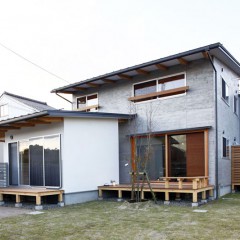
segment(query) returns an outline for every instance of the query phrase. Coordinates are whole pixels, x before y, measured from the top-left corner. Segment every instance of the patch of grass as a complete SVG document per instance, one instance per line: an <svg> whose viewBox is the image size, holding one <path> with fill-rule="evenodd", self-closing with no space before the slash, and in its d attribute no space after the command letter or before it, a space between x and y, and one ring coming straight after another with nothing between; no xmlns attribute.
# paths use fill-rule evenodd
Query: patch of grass
<svg viewBox="0 0 240 240"><path fill-rule="evenodd" d="M240 219L240 194L230 194L221 199L209 203L198 208L209 210L205 213L197 213L192 211L196 208L187 207L173 206L156 205L151 202L135 203L131 204L127 202L122 203L106 201L100 201L92 202L70 206L58 209L47 210L44 214L38 215L23 215L16 217L11 217L0 220L0 239L39 239L37 240L46 239L92 239L96 240L101 239L127 239L131 240L138 239L212 239L240 239L240 229L239 225Z"/></svg>

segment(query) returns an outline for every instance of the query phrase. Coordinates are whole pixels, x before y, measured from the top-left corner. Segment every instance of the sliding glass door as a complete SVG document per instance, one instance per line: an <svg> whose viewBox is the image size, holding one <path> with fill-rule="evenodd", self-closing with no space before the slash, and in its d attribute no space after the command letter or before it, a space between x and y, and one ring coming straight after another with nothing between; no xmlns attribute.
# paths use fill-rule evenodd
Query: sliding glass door
<svg viewBox="0 0 240 240"><path fill-rule="evenodd" d="M59 187L61 183L60 178L60 135L53 135L51 136L41 137L27 140L19 142L19 184L22 185L40 186ZM9 148L9 153L11 153L11 148Z"/></svg>

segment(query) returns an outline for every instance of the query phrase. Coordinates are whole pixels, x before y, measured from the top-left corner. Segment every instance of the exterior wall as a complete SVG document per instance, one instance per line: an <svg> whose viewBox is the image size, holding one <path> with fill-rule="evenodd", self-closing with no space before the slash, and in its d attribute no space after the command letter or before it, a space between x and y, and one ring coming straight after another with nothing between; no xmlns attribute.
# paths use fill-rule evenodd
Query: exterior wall
<svg viewBox="0 0 240 240"><path fill-rule="evenodd" d="M118 146L119 142L118 137L118 120L116 119L111 120L105 119L87 119L65 118L64 125L64 138L62 143L64 147L62 154L63 162L62 161L63 177L63 189L65 190L65 194L71 193L76 195L79 192L96 191L98 186L108 183L112 180L119 182L119 169L118 165L119 159L118 154L119 150ZM97 197L97 194L91 196L93 196Z"/></svg>
<svg viewBox="0 0 240 240"><path fill-rule="evenodd" d="M1 99L0 100L0 105L8 104L8 116L0 117L0 121L11 118L15 117L32 113L37 112L35 109L31 108L24 104L18 101L17 101L9 96L3 95Z"/></svg>
<svg viewBox="0 0 240 240"><path fill-rule="evenodd" d="M209 132L209 167L210 183L215 185L215 120L214 89L214 78L213 69L208 60L202 59L203 60L194 61L185 66L178 65L165 71L155 71L148 75L143 75L136 77L132 80L127 80L114 84L107 84L100 87L98 92L100 109L99 111L104 112L127 113L137 113L137 122L135 127L129 127L129 124L120 124L120 183L129 182L129 178L130 164L126 168L125 164L130 162L130 145L129 140L126 136L131 133L140 133L148 131L147 121L148 119L147 115L152 113L152 124L151 131L164 131L178 129L191 128L207 126L213 126ZM133 83L152 79L178 73L186 71L186 83L190 90L184 95L137 103L132 103L127 100L132 96L132 87ZM75 105L77 94L72 98Z"/></svg>
<svg viewBox="0 0 240 240"><path fill-rule="evenodd" d="M218 80L217 92L218 92L217 100L218 108L218 164L219 172L218 170L219 184L219 192L221 196L231 191L231 158L223 158L222 149L222 137L229 139L230 146L236 144L240 143L239 115L240 114L236 115L233 110L233 101L234 95L238 95L238 81L239 77L231 70L225 65L218 60L214 58L214 64L217 70L218 74L217 76ZM222 98L222 77L229 87L229 106ZM236 138L236 141L233 140Z"/></svg>

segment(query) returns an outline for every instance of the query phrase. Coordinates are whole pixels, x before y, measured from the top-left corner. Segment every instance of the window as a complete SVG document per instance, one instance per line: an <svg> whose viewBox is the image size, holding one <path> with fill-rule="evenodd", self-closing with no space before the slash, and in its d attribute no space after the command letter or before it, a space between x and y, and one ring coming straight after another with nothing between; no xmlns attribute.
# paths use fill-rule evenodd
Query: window
<svg viewBox="0 0 240 240"><path fill-rule="evenodd" d="M92 112L93 112L97 111L99 106L98 105L98 95L96 94L93 94L89 95L77 98L77 109L81 111Z"/></svg>
<svg viewBox="0 0 240 240"><path fill-rule="evenodd" d="M188 89L187 85L186 87L185 73L180 73L182 74L174 75L158 79L145 82L139 83L133 85L133 90L134 96L129 98L128 100L136 102L146 101L149 100L156 99L164 97L176 95L185 93Z"/></svg>
<svg viewBox="0 0 240 240"><path fill-rule="evenodd" d="M59 187L61 182L60 167L60 135L53 135L49 136L41 137L22 141L19 142L19 185L43 186ZM10 172L11 176L13 173Z"/></svg>
<svg viewBox="0 0 240 240"><path fill-rule="evenodd" d="M229 140L227 138L223 137L222 142L222 156L225 158L229 158Z"/></svg>
<svg viewBox="0 0 240 240"><path fill-rule="evenodd" d="M235 95L233 99L233 103L234 113L238 115L238 111L239 107L238 102L238 96Z"/></svg>
<svg viewBox="0 0 240 240"><path fill-rule="evenodd" d="M222 77L222 97L226 102L227 103L229 104L229 88L224 79Z"/></svg>
<svg viewBox="0 0 240 240"><path fill-rule="evenodd" d="M8 116L8 104L4 104L6 105L1 105L0 108L0 117Z"/></svg>

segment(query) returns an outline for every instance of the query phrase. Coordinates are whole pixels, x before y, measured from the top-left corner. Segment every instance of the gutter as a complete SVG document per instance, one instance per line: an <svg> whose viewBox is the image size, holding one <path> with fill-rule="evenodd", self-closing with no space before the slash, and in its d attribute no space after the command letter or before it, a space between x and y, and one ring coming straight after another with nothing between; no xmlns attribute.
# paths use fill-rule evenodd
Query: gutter
<svg viewBox="0 0 240 240"><path fill-rule="evenodd" d="M208 58L213 68L214 72L215 90L215 154L216 158L215 165L215 176L216 194L216 199L218 199L219 195L219 191L218 184L219 186L218 171L219 167L218 162L218 116L218 112L217 95L217 71L214 65L213 60L209 53L209 50L206 50L206 52L208 56Z"/></svg>

